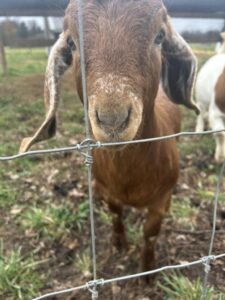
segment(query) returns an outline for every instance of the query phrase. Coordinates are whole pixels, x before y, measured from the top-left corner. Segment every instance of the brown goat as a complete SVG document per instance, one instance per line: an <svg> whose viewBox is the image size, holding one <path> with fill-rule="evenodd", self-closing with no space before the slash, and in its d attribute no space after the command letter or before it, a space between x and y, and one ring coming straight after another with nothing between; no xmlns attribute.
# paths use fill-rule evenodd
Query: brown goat
<svg viewBox="0 0 225 300"><path fill-rule="evenodd" d="M196 61L189 47L180 36L172 27L165 8L160 0L83 0L84 26L84 38L86 65L88 105L89 120L93 137L102 142L109 142L125 141L140 138L148 138L172 134L178 132L180 128L180 114L178 106L173 103L183 104L189 108L199 111L191 99L192 88L196 67ZM114 213L113 224L115 245L119 248L126 245L126 241L122 216L122 209L125 204L141 209L147 208L146 222L144 226L144 241L141 257L141 270L145 271L151 269L154 257L154 248L163 218L168 210L170 205L171 194L178 178L179 168L179 161L176 145L176 139L132 145L121 148L97 149L93 151L94 158L93 171L96 183L95 188L108 204L110 209ZM54 47L50 56L46 76L46 100L47 116L45 121L33 137L24 139L21 146L21 152L25 151L36 142L49 138L56 133L56 111L59 98L59 90L60 80L64 72L73 64L76 74L76 82L78 94L82 98L77 11L77 0L71 0L66 12L64 30ZM160 84L160 78L162 82L162 88Z"/></svg>

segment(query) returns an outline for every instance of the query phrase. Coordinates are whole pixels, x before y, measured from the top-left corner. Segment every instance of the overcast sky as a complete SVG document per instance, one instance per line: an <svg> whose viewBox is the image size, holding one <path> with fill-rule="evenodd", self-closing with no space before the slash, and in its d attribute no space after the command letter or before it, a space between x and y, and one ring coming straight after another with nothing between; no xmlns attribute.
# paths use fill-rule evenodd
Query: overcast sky
<svg viewBox="0 0 225 300"><path fill-rule="evenodd" d="M216 30L220 30L223 28L224 24L224 20L220 19L196 19L174 18L173 21L174 25L179 32L186 31L186 30L193 31L201 31ZM49 18L50 22L51 29L55 30L60 31L62 27L62 19L58 18ZM44 26L43 18L23 17L12 18L12 19L16 19L20 21L25 21L29 23L29 21L31 21L35 19L38 24L43 28Z"/></svg>

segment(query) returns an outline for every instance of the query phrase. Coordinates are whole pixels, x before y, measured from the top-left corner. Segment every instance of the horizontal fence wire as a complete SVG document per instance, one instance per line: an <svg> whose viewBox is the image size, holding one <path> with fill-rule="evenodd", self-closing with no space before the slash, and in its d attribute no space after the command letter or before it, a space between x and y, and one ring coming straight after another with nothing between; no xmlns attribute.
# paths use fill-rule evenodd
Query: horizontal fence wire
<svg viewBox="0 0 225 300"><path fill-rule="evenodd" d="M85 284L74 288L66 289L60 291L49 293L45 295L32 299L33 300L40 300L49 298L54 296L58 296L64 294L86 289L89 290L93 287L96 286L102 286L116 282L134 279L149 275L152 275L161 272L171 270L176 270L191 267L202 264L205 266L206 263L220 259L225 258L225 252L224 254L207 256L195 261L188 263L181 264L164 266L157 269L145 272L124 276L104 280L104 279L95 280L88 282Z"/></svg>
<svg viewBox="0 0 225 300"><path fill-rule="evenodd" d="M197 136L202 136L221 133L225 132L225 128L223 129L217 130L213 130L198 132L182 132L174 134L158 137L144 139L130 140L132 141L115 142L101 143L101 142L90 139L86 139L79 144L79 143L73 146L64 147L60 148L56 148L43 150L36 150L9 156L2 156L0 157L0 161L7 161L14 160L25 157L30 156L49 154L63 153L68 152L79 151L80 153L85 155L84 151L90 149L100 148L105 147L105 148L110 147L123 146L142 143L153 142L172 139L180 137Z"/></svg>

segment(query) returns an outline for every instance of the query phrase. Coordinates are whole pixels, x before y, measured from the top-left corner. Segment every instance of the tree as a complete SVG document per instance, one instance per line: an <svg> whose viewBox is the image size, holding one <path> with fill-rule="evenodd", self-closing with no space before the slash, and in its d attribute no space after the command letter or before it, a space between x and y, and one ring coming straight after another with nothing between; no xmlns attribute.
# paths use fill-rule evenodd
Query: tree
<svg viewBox="0 0 225 300"><path fill-rule="evenodd" d="M27 38L29 35L29 31L27 26L25 22L21 22L20 24L19 22L18 31L18 36L21 38Z"/></svg>

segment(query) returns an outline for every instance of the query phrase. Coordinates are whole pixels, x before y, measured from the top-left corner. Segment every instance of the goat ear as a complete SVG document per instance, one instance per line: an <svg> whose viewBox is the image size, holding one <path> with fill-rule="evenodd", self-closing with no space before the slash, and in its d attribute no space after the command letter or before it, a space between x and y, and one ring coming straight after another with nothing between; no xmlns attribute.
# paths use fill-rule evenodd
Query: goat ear
<svg viewBox="0 0 225 300"><path fill-rule="evenodd" d="M198 115L199 109L192 99L193 86L195 78L197 66L197 61L191 49L181 36L173 29L171 24L168 19L168 25L166 29L166 37L162 45L162 57L163 61L162 68L162 83L165 91L170 99L177 104L182 104L189 108L194 110Z"/></svg>
<svg viewBox="0 0 225 300"><path fill-rule="evenodd" d="M62 76L72 63L72 52L74 48L74 45L70 38L66 33L62 33L52 49L49 57L46 72L44 93L46 114L46 118L33 137L24 138L21 144L19 152L22 153L27 151L32 145L36 143L50 138L54 136L56 132L56 114L59 103L60 97L60 85Z"/></svg>

